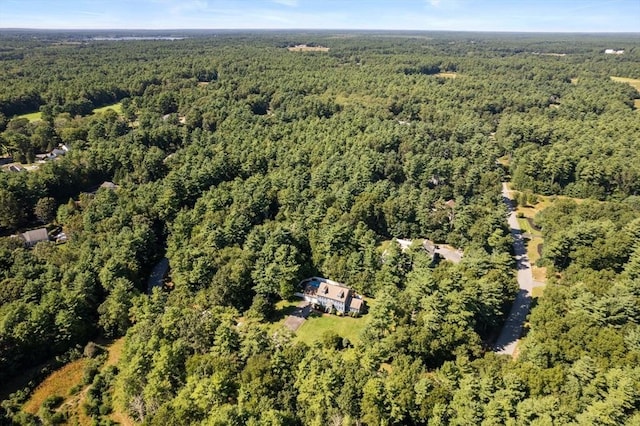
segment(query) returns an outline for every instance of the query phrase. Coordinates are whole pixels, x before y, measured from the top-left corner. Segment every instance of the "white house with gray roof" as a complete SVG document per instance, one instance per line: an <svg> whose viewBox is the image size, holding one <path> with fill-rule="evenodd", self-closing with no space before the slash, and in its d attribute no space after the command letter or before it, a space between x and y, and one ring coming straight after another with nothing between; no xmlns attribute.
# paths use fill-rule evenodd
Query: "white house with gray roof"
<svg viewBox="0 0 640 426"><path fill-rule="evenodd" d="M334 309L338 312L345 314L351 313L356 314L362 313L364 309L364 301L360 295L358 295L348 287L340 283L325 278L317 277L312 277L301 282L300 285L302 291L294 294L313 304L321 306L324 310L328 312Z"/></svg>

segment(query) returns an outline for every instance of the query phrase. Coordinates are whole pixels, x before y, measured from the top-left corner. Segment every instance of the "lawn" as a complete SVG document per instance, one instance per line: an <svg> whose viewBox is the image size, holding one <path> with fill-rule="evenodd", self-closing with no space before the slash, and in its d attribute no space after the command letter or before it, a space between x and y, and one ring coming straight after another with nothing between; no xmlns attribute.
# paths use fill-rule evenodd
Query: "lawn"
<svg viewBox="0 0 640 426"><path fill-rule="evenodd" d="M42 120L41 119L42 114L39 110L38 112L29 113L27 114L23 114L16 117L19 118L27 118L30 122L34 122Z"/></svg>
<svg viewBox="0 0 640 426"><path fill-rule="evenodd" d="M342 337L347 338L353 343L360 341L360 334L366 323L366 317L354 318L346 316L342 317L336 315L326 314L320 314L313 312L297 331L295 339L298 341L303 342L309 345L322 338L323 334L329 331L335 332Z"/></svg>
<svg viewBox="0 0 640 426"><path fill-rule="evenodd" d="M311 345L316 341L322 338L323 334L328 331L333 331L342 337L346 337L353 343L360 341L360 334L367 321L366 313L363 317L354 318L349 316L340 316L328 314L323 314L314 311L295 333L295 340ZM302 300L293 300L291 301L280 301L276 303L276 320L272 323L271 327L272 333L281 329L286 318ZM365 298L369 310L376 300L370 298Z"/></svg>
<svg viewBox="0 0 640 426"><path fill-rule="evenodd" d="M110 109L117 113L118 114L122 114L122 104L123 103L119 102L117 103L98 108L94 109L93 112L94 114L101 113L105 112Z"/></svg>

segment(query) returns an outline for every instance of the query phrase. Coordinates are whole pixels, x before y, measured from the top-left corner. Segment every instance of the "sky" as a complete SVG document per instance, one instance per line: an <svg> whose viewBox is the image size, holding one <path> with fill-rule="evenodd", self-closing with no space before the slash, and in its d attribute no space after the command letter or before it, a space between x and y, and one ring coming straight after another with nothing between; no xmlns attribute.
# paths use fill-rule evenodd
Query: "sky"
<svg viewBox="0 0 640 426"><path fill-rule="evenodd" d="M0 28L77 29L349 29L488 31L544 32L640 32L640 0L0 0Z"/></svg>

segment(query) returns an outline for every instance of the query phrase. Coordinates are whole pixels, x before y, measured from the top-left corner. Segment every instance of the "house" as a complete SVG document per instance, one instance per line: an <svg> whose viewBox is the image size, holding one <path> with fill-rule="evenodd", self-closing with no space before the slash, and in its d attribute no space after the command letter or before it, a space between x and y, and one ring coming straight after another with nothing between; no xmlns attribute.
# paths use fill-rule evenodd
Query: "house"
<svg viewBox="0 0 640 426"><path fill-rule="evenodd" d="M65 155L69 150L69 148L64 144L60 144L59 146L51 151L51 154L54 158L60 156Z"/></svg>
<svg viewBox="0 0 640 426"><path fill-rule="evenodd" d="M101 188L102 188L110 190L114 190L118 188L118 185L114 184L113 182L105 181L98 187Z"/></svg>
<svg viewBox="0 0 640 426"><path fill-rule="evenodd" d="M43 163L47 161L54 160L64 155L69 151L69 147L64 144L59 144L58 147L54 148L51 152L39 154L35 154L36 162Z"/></svg>
<svg viewBox="0 0 640 426"><path fill-rule="evenodd" d="M624 50L606 49L605 50L604 54L614 54L619 55L624 54Z"/></svg>
<svg viewBox="0 0 640 426"><path fill-rule="evenodd" d="M423 248L432 259L434 258L436 253L437 247L432 241L425 239L423 243Z"/></svg>
<svg viewBox="0 0 640 426"><path fill-rule="evenodd" d="M359 314L364 312L364 300L349 288L339 283L323 278L313 277L300 282L301 291L294 294L313 304L318 305L328 312L334 309L343 314Z"/></svg>
<svg viewBox="0 0 640 426"><path fill-rule="evenodd" d="M24 240L27 247L33 247L38 243L44 241L49 241L48 233L46 228L40 228L35 230L27 231L21 235Z"/></svg>

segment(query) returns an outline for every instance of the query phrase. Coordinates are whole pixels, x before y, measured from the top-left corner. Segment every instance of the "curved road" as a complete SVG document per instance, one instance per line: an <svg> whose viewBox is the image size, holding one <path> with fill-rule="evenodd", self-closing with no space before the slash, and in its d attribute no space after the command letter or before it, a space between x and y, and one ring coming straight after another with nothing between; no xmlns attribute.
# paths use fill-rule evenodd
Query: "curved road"
<svg viewBox="0 0 640 426"><path fill-rule="evenodd" d="M508 222L513 240L513 245L517 266L517 278L519 290L508 317L494 346L494 351L501 354L513 355L518 340L521 336L524 322L529 312L531 301L531 294L534 283L531 270L531 266L528 259L521 229L518 223L514 204L511 197L511 192L508 188L507 183L503 182L502 197L509 211Z"/></svg>

